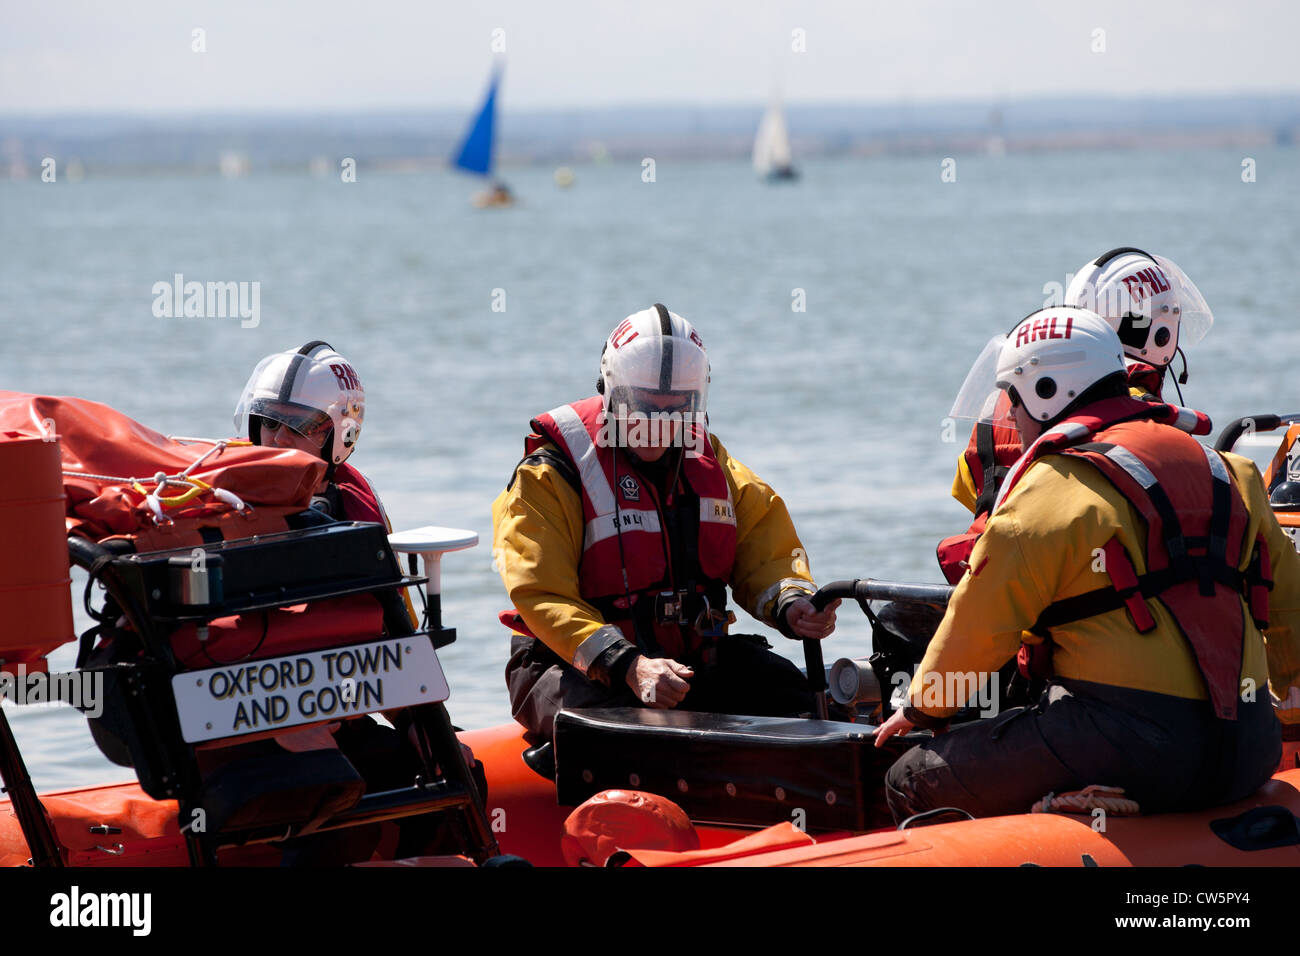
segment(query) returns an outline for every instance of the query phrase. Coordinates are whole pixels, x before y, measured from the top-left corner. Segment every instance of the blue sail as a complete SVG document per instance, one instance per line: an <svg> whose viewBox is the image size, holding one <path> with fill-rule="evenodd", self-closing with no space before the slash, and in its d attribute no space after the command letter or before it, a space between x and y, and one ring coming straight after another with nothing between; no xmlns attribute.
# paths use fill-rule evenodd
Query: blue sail
<svg viewBox="0 0 1300 956"><path fill-rule="evenodd" d="M490 175L493 162L495 115L495 103L500 71L494 70L484 104L462 142L453 163L458 168L474 173Z"/></svg>

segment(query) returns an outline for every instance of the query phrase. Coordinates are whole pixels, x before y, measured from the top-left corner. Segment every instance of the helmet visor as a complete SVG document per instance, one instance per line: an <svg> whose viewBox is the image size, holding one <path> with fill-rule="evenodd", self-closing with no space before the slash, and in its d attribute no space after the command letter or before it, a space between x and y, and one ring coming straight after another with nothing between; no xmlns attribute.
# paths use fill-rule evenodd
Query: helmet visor
<svg viewBox="0 0 1300 956"><path fill-rule="evenodd" d="M1158 255L1152 257L1164 272L1175 292L1181 315L1178 330L1178 345L1193 345L1203 339L1213 325L1213 315L1207 302L1196 286L1173 261Z"/></svg>
<svg viewBox="0 0 1300 956"><path fill-rule="evenodd" d="M704 397L698 390L675 390L664 392L630 386L617 386L611 392L608 408L613 427L611 438L618 447L633 448L653 448L684 447L689 451L700 452L707 430L703 406Z"/></svg>
<svg viewBox="0 0 1300 956"><path fill-rule="evenodd" d="M997 383L997 363L1006 339L1005 335L997 335L988 341L970 369L949 412L949 417L974 422L987 422L999 425L1015 425L1006 402L1000 402L1001 390Z"/></svg>
<svg viewBox="0 0 1300 956"><path fill-rule="evenodd" d="M293 403L267 399L257 399L250 404L249 416L258 416L264 420L287 426L305 437L316 439L331 427L332 421L329 415L322 411Z"/></svg>
<svg viewBox="0 0 1300 956"><path fill-rule="evenodd" d="M662 392L631 386L619 386L612 390L609 408L612 413L621 417L631 414L638 414L649 417L656 416L674 416L679 419L692 420L695 413L701 409L702 397L698 390L674 390Z"/></svg>

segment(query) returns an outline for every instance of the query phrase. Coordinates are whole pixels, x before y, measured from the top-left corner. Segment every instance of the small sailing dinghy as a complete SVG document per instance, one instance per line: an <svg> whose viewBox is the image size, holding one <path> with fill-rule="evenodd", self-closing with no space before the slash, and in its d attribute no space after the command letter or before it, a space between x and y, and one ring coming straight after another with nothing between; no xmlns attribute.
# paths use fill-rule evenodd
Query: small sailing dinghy
<svg viewBox="0 0 1300 956"><path fill-rule="evenodd" d="M752 160L756 175L768 181L787 181L797 179L798 173L793 166L790 143L784 115L780 102L774 100L760 122L754 143Z"/></svg>
<svg viewBox="0 0 1300 956"><path fill-rule="evenodd" d="M458 147L452 166L473 174L484 176L488 182L488 188L475 193L472 198L473 203L480 208L504 207L514 204L514 196L504 182L496 179L493 173L495 144L496 101L501 71L498 67L493 71L485 100Z"/></svg>

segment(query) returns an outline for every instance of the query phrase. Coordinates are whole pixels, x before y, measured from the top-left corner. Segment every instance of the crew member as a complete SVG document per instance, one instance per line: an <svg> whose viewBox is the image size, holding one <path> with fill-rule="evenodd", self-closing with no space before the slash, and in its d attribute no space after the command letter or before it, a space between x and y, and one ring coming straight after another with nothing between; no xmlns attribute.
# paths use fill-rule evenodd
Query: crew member
<svg viewBox="0 0 1300 956"><path fill-rule="evenodd" d="M954 728L907 752L886 775L887 797L897 819L942 806L957 806L977 816L1024 812L1047 793L1075 790L1091 784L1119 786L1146 811L1193 809L1230 802L1253 792L1270 776L1280 757L1281 724L1300 728L1300 558L1280 530L1253 462L1207 449L1189 435L1198 416L1173 406L1145 402L1130 396L1120 337L1101 317L1082 309L1058 307L1030 315L1009 333L997 363L997 386L1006 391L1026 451L1007 478L940 625L910 686L908 703L879 728L877 743L915 726L940 730L976 685L1015 654L1026 630L1034 634L1048 653L1035 657L1049 681L1036 705Z"/></svg>
<svg viewBox="0 0 1300 956"><path fill-rule="evenodd" d="M311 508L337 520L381 523L391 533L391 522L367 478L349 460L357 444L365 414L365 390L353 365L326 342L316 340L297 349L268 355L254 368L235 410L235 424L254 444L299 450L323 459L328 465L315 491ZM409 711L395 711L384 714L400 730L399 734L370 718L358 718L278 736L276 742L292 750L331 748L337 744L365 780L371 792L408 787L423 768L418 756ZM404 823L402 846L414 852L427 848L430 839L451 840L415 818ZM482 766L464 743L461 750L482 795L487 796ZM404 612L414 626L417 617L406 595L390 612L400 617ZM307 842L312 863L323 845L332 859L338 854L331 841Z"/></svg>
<svg viewBox="0 0 1300 956"><path fill-rule="evenodd" d="M514 632L506 675L514 716L538 743L551 738L555 714L563 707L641 706L760 715L807 713L813 704L806 678L759 637L728 633L727 588L752 616L793 638L823 638L835 628L835 605L817 613L808 598L815 589L803 550L783 501L709 433L705 416L710 367L702 340L690 323L658 304L628 317L609 334L601 358L598 394L538 415L509 485L493 504L495 557L514 607L501 618Z"/></svg>
<svg viewBox="0 0 1300 956"><path fill-rule="evenodd" d="M269 355L258 364L245 387L235 411L235 426L255 444L300 450L323 459L328 466L315 492L312 507L338 520L379 522L392 529L375 491L364 476L348 462L359 437L365 414L365 391L352 364L324 341L312 341L298 349Z"/></svg>
<svg viewBox="0 0 1300 956"><path fill-rule="evenodd" d="M1130 392L1142 400L1160 402L1167 372L1182 345L1200 341L1214 320L1202 294L1174 262L1132 247L1119 247L1087 263L1075 275L1064 295L1064 305L1084 308L1101 315L1116 330L1123 345ZM1006 395L1000 393L992 403L964 387L953 410L953 417L976 419L968 444L958 462L951 495L972 511L976 519L966 534L946 538L938 547L939 563L950 583L955 583L966 569L966 561L1005 475L1021 453L1021 444ZM990 363L995 362L1001 342L991 342L983 357ZM1186 358L1178 382L1186 383Z"/></svg>

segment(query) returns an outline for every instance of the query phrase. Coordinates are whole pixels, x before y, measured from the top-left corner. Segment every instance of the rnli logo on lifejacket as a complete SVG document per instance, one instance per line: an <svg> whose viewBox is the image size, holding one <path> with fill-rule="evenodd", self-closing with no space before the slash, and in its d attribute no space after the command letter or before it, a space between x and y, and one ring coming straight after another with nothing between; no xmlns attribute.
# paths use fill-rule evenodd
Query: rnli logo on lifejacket
<svg viewBox="0 0 1300 956"><path fill-rule="evenodd" d="M1065 317L1063 328L1058 329L1059 316L1054 316L1049 319L1036 319L1021 325L1016 334L1015 347L1019 348L1023 345L1046 339L1070 339L1072 335L1073 316Z"/></svg>
<svg viewBox="0 0 1300 956"><path fill-rule="evenodd" d="M629 475L622 475L619 480L619 486L624 500L629 501L639 501L639 486L635 478Z"/></svg>

